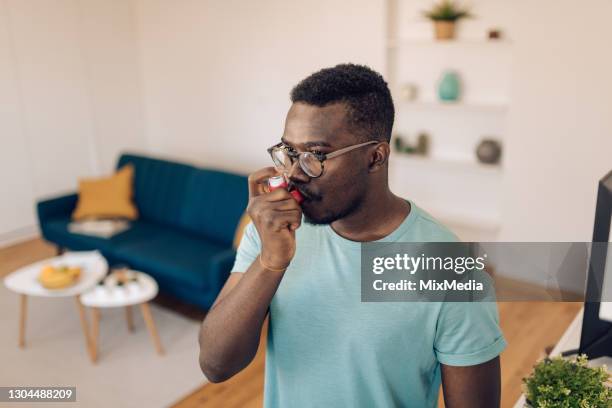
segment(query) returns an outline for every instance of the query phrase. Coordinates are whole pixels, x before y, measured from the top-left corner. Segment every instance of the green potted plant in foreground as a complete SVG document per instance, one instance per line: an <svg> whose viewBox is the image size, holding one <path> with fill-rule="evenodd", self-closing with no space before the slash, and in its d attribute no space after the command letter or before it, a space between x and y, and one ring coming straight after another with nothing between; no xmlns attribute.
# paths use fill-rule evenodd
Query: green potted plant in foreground
<svg viewBox="0 0 612 408"><path fill-rule="evenodd" d="M438 3L434 4L430 10L424 11L424 16L433 21L435 30L436 39L443 40L454 39L455 25L457 21L463 18L472 17L468 9L462 7L452 0L442 0Z"/></svg>
<svg viewBox="0 0 612 408"><path fill-rule="evenodd" d="M571 360L560 357L546 358L535 365L532 374L523 380L527 402L527 407L540 408L612 408L612 391L606 384L610 377L605 366L596 368L588 367L585 354Z"/></svg>

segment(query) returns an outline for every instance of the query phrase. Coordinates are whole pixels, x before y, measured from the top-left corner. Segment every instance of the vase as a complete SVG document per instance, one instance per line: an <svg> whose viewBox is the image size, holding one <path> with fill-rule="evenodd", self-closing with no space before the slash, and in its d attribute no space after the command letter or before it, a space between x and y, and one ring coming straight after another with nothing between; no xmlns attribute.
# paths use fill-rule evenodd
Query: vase
<svg viewBox="0 0 612 408"><path fill-rule="evenodd" d="M443 101L456 101L459 99L460 91L460 83L459 79L458 74L452 71L446 71L442 77L439 84L438 91L439 99Z"/></svg>
<svg viewBox="0 0 612 408"><path fill-rule="evenodd" d="M434 25L435 37L438 40L449 40L454 38L455 28L455 22L451 21L434 21Z"/></svg>
<svg viewBox="0 0 612 408"><path fill-rule="evenodd" d="M498 141L491 139L483 139L478 145L476 150L476 154L478 159L481 163L490 164L495 164L499 163L501 157L502 151L501 145Z"/></svg>

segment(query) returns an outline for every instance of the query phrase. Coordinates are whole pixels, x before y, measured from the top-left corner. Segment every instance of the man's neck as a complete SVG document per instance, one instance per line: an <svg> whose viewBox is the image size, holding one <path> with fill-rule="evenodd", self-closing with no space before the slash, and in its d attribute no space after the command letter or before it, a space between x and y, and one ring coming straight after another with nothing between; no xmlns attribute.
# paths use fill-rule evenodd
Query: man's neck
<svg viewBox="0 0 612 408"><path fill-rule="evenodd" d="M388 188L381 194L368 194L365 200L359 208L348 216L336 221L332 222L331 226L336 233L347 239L360 242L365 242L377 240L385 237L398 228L408 215L411 210L409 203L403 199L396 196Z"/></svg>

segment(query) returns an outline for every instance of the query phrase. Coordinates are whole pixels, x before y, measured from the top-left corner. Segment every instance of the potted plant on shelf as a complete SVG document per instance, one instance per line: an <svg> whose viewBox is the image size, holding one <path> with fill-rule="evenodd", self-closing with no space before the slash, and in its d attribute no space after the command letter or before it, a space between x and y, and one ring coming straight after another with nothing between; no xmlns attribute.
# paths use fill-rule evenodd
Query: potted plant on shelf
<svg viewBox="0 0 612 408"><path fill-rule="evenodd" d="M541 408L551 408L555 407L564 408L582 407L597 408L612 408L612 391L606 384L610 377L605 367L594 368L587 366L587 358L584 354L573 360L567 359L561 357L547 358L535 365L532 374L527 378L523 379L527 403L526 407Z"/></svg>
<svg viewBox="0 0 612 408"><path fill-rule="evenodd" d="M434 22L435 33L436 39L441 40L454 39L455 27L456 22L461 19L471 17L470 11L466 8L462 7L453 0L442 0L438 3L434 4L432 8L424 12L425 17L426 17Z"/></svg>

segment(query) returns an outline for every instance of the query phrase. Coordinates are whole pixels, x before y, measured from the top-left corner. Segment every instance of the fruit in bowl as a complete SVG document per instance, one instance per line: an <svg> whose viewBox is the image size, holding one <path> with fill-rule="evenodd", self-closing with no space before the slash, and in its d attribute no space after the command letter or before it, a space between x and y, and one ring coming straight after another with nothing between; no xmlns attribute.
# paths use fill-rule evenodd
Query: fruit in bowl
<svg viewBox="0 0 612 408"><path fill-rule="evenodd" d="M81 268L77 266L61 265L57 266L47 265L42 268L38 278L38 279L42 286L48 289L60 289L68 287L76 283L81 275Z"/></svg>

